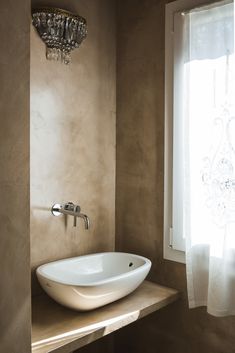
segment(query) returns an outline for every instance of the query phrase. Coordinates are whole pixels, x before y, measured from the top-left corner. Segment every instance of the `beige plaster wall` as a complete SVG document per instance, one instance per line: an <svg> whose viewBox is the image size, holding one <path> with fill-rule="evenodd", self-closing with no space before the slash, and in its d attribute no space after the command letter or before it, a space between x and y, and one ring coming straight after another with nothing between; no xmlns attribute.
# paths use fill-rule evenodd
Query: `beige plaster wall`
<svg viewBox="0 0 235 353"><path fill-rule="evenodd" d="M30 304L31 300L30 281L29 206L29 36L30 4L29 0L23 0L19 2L9 0L0 2L0 13L1 17L0 26L1 49L0 62L0 126L0 193L1 197L0 210L0 266L1 270L0 301L0 353L30 353L31 336Z"/></svg>
<svg viewBox="0 0 235 353"><path fill-rule="evenodd" d="M176 288L183 292L182 300L122 330L115 334L115 351L125 353L154 353L158 352L165 353L235 353L235 318L215 318L206 314L205 309L188 310L186 296L185 266L178 263L163 260L163 203L164 109L164 17L165 0L118 0L117 67L117 137L116 236L117 250L135 252L149 257L154 262L150 278L155 282Z"/></svg>
<svg viewBox="0 0 235 353"><path fill-rule="evenodd" d="M115 31L115 8L113 0L80 0L58 1L33 1L32 7L45 4L62 8L78 13L87 19L88 25L88 36L79 49L75 50L72 54L72 64L68 66L55 62L45 60L45 48L43 43L32 26L31 30L31 129L30 133L31 143L31 182L30 186L31 196L31 265L33 270L40 264L57 259L95 252L113 250L115 233L115 185L116 93L116 54ZM78 219L78 226L74 229L72 217L68 217L66 223L64 217L52 217L50 210L53 203L72 201L80 205L83 212L89 216L92 225L88 231L84 229L84 223L82 219ZM33 293L39 293L37 283L33 275Z"/></svg>
<svg viewBox="0 0 235 353"><path fill-rule="evenodd" d="M101 338L77 350L76 353L113 353L114 351L114 333L112 333L108 335Z"/></svg>

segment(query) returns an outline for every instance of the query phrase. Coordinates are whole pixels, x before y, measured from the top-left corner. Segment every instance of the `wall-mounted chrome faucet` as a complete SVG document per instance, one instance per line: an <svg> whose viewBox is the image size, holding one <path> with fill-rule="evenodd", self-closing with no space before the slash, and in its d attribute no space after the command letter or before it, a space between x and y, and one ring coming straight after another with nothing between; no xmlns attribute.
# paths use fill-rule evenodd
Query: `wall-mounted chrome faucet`
<svg viewBox="0 0 235 353"><path fill-rule="evenodd" d="M70 215L74 217L74 227L76 227L77 223L77 217L83 218L86 230L89 229L90 222L88 216L80 212L81 210L80 206L75 204L71 202L68 202L63 205L64 204L54 204L51 209L52 214L55 216L59 216L62 214L66 215Z"/></svg>

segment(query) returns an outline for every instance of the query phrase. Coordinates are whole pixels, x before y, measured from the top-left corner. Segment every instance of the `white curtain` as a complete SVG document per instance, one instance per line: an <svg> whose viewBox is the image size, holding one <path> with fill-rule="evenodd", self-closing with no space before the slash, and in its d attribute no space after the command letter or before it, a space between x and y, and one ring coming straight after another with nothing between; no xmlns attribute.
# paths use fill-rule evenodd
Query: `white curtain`
<svg viewBox="0 0 235 353"><path fill-rule="evenodd" d="M207 311L211 314L217 316L235 315L235 75L234 52L234 3L230 1L221 1L216 3L176 15L175 20L177 25L177 16L181 18L180 22L179 31L183 31L183 54L181 60L183 64L181 70L183 77L181 89L183 98L181 108L183 127L182 165L183 171L183 230L186 241L186 261L189 307L207 306Z"/></svg>

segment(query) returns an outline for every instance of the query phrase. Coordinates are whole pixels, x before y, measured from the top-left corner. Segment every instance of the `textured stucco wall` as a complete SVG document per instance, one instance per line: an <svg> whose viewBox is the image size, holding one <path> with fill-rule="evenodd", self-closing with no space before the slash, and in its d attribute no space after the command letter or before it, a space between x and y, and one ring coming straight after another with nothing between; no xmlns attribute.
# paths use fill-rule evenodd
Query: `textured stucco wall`
<svg viewBox="0 0 235 353"><path fill-rule="evenodd" d="M0 2L0 13L1 17L0 26L1 49L0 62L0 80L1 84L0 93L0 188L1 201L0 206L0 266L1 270L0 301L0 353L27 353L31 352L30 341L31 329L30 325L31 321L30 304L31 300L30 283L30 248L29 225L29 45L30 13L30 2L26 0L18 2L10 0Z"/></svg>
<svg viewBox="0 0 235 353"><path fill-rule="evenodd" d="M32 6L45 4L62 8L75 12L86 18L88 25L88 36L81 46L72 53L72 64L67 66L57 62L50 62L45 59L45 46L32 26L31 29L31 167L31 265L33 270L40 264L57 259L95 252L113 250L115 233L115 189L116 85L115 2L108 0L81 0L61 1L33 1ZM73 228L73 218L68 216L66 224L64 217L52 217L50 210L53 203L71 201L80 205L83 213L87 214L90 218L91 224L90 230L85 231L83 219L78 219L78 228ZM33 275L33 293L39 293L37 283Z"/></svg>
<svg viewBox="0 0 235 353"><path fill-rule="evenodd" d="M205 309L188 310L186 296L185 265L174 262L163 260L163 197L164 157L164 21L165 1L157 0L130 0L124 1L118 0L117 43L117 155L116 214L116 240L117 250L133 252L149 257L153 263L150 279L158 283L178 289L184 294L182 300L122 330L115 334L115 352L129 353L140 352L151 353L155 352L168 353L235 353L235 318L215 318L206 314Z"/></svg>

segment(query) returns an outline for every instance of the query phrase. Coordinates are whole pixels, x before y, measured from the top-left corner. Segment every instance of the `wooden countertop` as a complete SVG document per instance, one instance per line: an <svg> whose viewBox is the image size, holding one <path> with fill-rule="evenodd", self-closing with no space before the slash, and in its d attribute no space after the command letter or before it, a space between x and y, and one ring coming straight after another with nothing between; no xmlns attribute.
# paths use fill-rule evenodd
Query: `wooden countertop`
<svg viewBox="0 0 235 353"><path fill-rule="evenodd" d="M98 309L87 312L77 312L66 308L58 304L45 295L40 296L33 299L32 308L32 353L45 353L49 352L60 353L68 353L127 325L165 306L174 301L179 297L179 293L175 290L165 287L156 284L145 280L140 287L132 293L122 299Z"/></svg>

